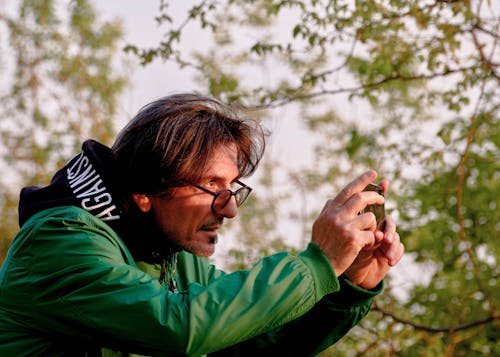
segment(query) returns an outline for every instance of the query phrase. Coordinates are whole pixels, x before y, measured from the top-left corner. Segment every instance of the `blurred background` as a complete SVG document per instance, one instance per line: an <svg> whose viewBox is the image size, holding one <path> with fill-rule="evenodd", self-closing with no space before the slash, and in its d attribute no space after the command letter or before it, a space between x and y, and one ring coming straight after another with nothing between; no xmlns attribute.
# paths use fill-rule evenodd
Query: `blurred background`
<svg viewBox="0 0 500 357"><path fill-rule="evenodd" d="M54 171L80 150L81 143L89 137L111 145L118 130L144 105L161 96L186 91L210 95L240 107L244 114L261 120L271 133L265 158L258 172L246 181L254 188L251 198L222 234L214 263L228 271L245 268L263 256L282 250L299 251L309 242L311 225L327 198L331 198L354 177L372 167L392 184L386 200L386 211L395 218L407 250L403 260L389 275L384 293L376 301L368 317L322 356L500 356L499 302L500 202L500 1L417 1L236 0L174 1L0 0L0 216L0 264L17 229L17 204L19 191L24 185L47 185Z"/></svg>

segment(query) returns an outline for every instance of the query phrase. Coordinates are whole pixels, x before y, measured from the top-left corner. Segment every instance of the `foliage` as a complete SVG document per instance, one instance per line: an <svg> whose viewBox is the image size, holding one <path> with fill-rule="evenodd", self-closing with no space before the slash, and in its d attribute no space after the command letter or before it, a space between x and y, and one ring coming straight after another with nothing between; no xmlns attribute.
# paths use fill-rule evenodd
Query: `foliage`
<svg viewBox="0 0 500 357"><path fill-rule="evenodd" d="M24 0L18 2L19 7L15 15L0 14L0 24L7 30L7 50L2 52L1 58L5 63L3 76L5 89L0 96L0 164L7 169L8 175L3 175L0 184L3 195L0 201L1 216L0 221L0 259L5 252L11 238L17 229L17 204L19 187L23 185L47 183L55 168L59 166L78 150L82 140L92 137L107 143L114 133L113 121L117 100L125 84L125 78L116 74L113 65L113 59L118 49L117 42L122 35L121 25L117 23L100 23L89 1L83 0L65 2L62 7L60 2L51 0Z"/></svg>
<svg viewBox="0 0 500 357"><path fill-rule="evenodd" d="M317 140L310 167L291 170L289 182L301 185L276 190L276 182L270 182L250 208L254 214L244 218L240 234L257 246L270 247L263 237L280 237L283 207L293 207L281 193L307 188L311 211L291 214L311 220L318 207L316 199L332 193L359 172L371 166L393 182L387 209L399 220L399 229L407 248L406 265L413 276L425 265L431 273L404 285L406 296L397 296L398 286L406 277L392 276L387 282L388 289L377 301L373 312L345 338L324 354L352 356L358 354L381 355L498 355L498 289L500 166L499 142L500 74L500 4L496 1L400 1L252 0L200 1L188 6L184 17L172 14L170 2L163 0L156 19L165 33L164 40L155 48L143 49L131 44L126 50L137 54L145 65L158 58L178 63L180 68L189 68L197 73L196 78L204 90L224 100L238 103L257 115L291 120L289 106ZM282 177L284 166L277 166L278 173L266 172L264 177ZM203 43L191 44L186 38L203 38ZM276 196L281 198L280 206L268 199Z"/></svg>

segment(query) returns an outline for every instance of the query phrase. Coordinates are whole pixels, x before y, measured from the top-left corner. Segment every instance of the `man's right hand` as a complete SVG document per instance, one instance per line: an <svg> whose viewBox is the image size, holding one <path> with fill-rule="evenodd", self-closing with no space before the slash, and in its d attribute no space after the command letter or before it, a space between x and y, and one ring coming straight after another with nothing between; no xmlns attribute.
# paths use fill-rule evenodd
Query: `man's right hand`
<svg viewBox="0 0 500 357"><path fill-rule="evenodd" d="M384 204L384 197L373 191L363 191L363 189L377 177L377 172L370 170L350 183L332 200L327 201L322 211L314 223L312 230L312 242L316 243L328 257L337 276L342 275L351 265L363 248L368 248L378 243L381 238L375 236L376 222L374 214L370 212L358 215L359 211L363 210L367 204Z"/></svg>

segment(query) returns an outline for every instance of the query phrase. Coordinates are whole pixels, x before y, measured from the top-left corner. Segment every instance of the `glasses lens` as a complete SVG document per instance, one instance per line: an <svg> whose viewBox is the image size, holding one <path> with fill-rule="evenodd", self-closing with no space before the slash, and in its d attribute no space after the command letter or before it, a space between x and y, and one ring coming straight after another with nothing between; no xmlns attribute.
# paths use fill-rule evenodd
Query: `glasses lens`
<svg viewBox="0 0 500 357"><path fill-rule="evenodd" d="M235 192L235 197L237 206L241 206L246 200L249 195L250 191L251 190L247 187L242 187Z"/></svg>
<svg viewBox="0 0 500 357"><path fill-rule="evenodd" d="M231 199L232 196L235 196L235 202L238 207L242 205L246 200L252 190L249 186L243 186L235 191L227 190L223 190L216 193L210 192L205 189L201 187L197 187L205 191L211 193L214 197L212 204L212 211L217 212L225 208Z"/></svg>

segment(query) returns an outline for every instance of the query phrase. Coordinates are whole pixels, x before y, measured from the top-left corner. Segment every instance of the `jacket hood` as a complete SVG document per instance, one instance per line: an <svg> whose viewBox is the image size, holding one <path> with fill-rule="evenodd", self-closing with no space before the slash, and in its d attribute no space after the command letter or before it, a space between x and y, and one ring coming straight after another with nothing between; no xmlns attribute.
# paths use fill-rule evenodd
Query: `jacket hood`
<svg viewBox="0 0 500 357"><path fill-rule="evenodd" d="M88 140L83 143L82 152L74 157L61 169L55 174L49 185L44 187L32 186L26 187L21 190L19 208L19 225L21 226L33 215L42 210L55 207L68 205L81 207L95 216L108 223L120 220L121 216L121 210L114 196L112 181L110 174L113 170L113 162L110 149L96 141Z"/></svg>
<svg viewBox="0 0 500 357"><path fill-rule="evenodd" d="M163 259L171 256L175 250L168 245L168 240L160 233L152 213L142 213L132 201L130 194L125 194L119 190L119 179L115 173L119 172L113 159L111 149L93 140L88 140L83 143L81 152L70 160L63 168L56 172L49 185L44 187L32 186L26 187L21 190L19 208L19 223L21 227L31 216L45 209L63 206L77 206L87 211L108 224L123 240L136 260L140 260L153 263L159 262Z"/></svg>

